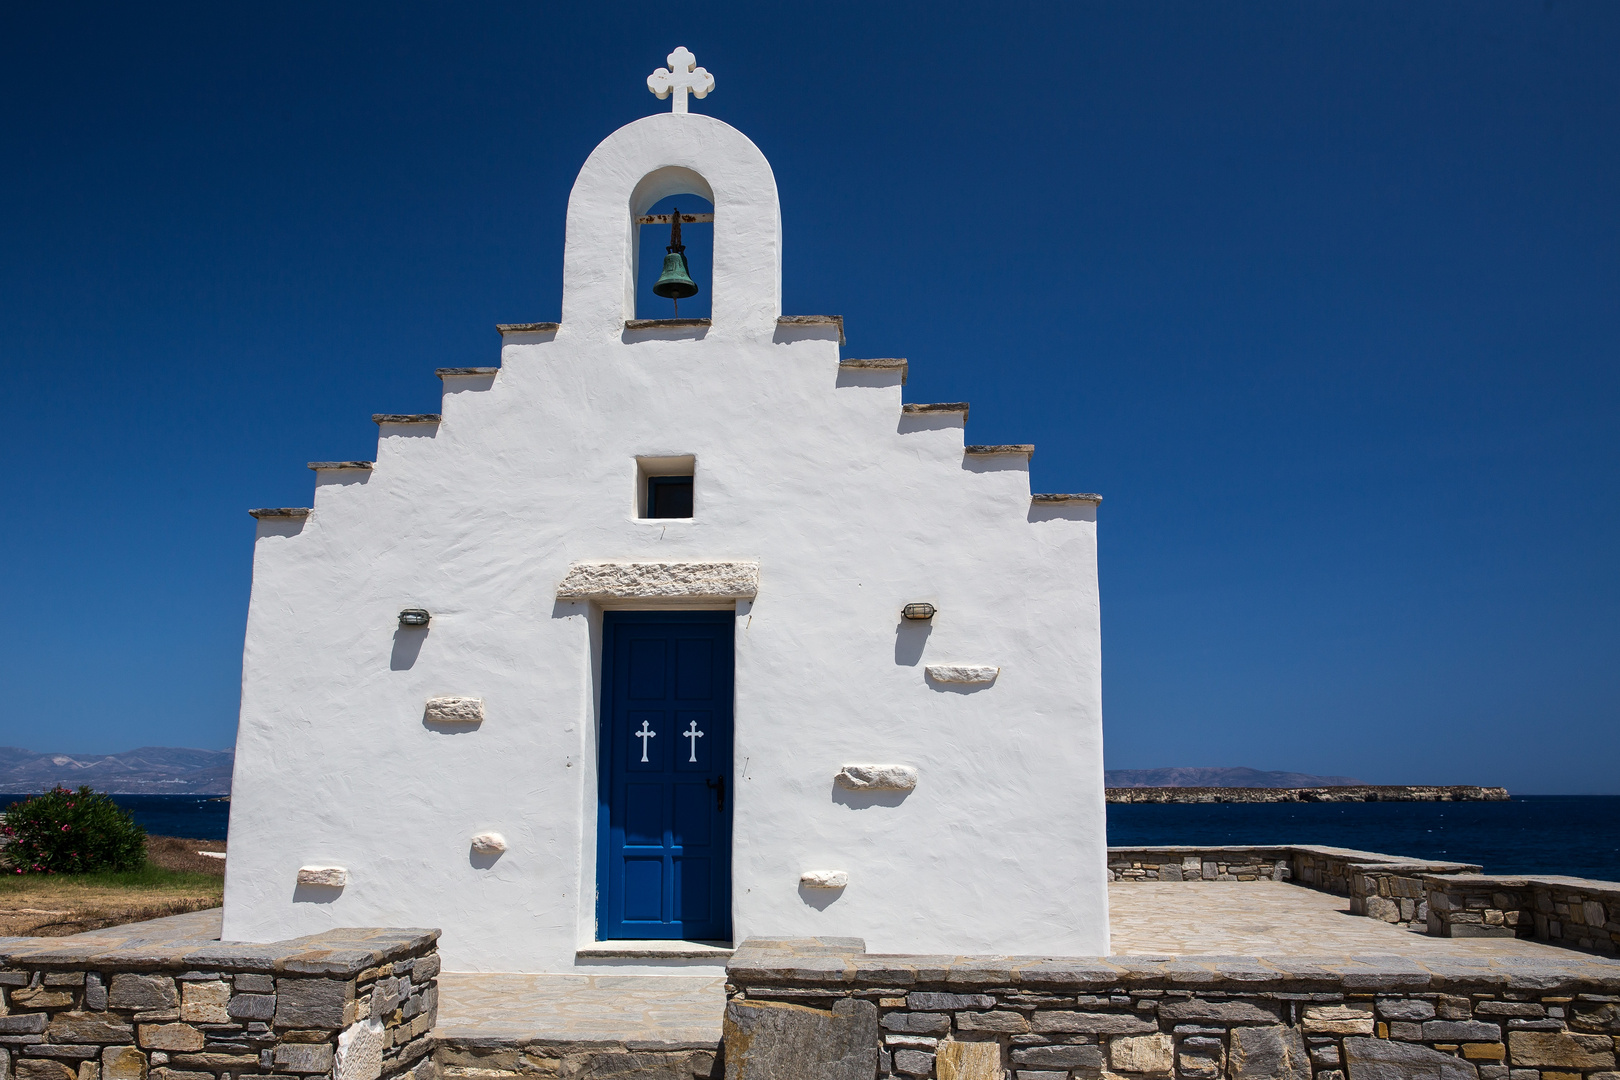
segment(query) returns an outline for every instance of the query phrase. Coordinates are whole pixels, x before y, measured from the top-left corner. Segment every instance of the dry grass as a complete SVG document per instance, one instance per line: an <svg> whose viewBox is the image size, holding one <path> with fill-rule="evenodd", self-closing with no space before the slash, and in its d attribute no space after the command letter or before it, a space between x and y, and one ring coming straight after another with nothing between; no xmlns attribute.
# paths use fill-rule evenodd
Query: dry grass
<svg viewBox="0 0 1620 1080"><path fill-rule="evenodd" d="M152 836L148 844L148 866L140 871L75 875L0 875L0 936L63 936L96 929L219 906L222 902L224 861L196 854L199 850L225 851L224 842Z"/></svg>
<svg viewBox="0 0 1620 1080"><path fill-rule="evenodd" d="M166 870L206 874L223 879L225 860L211 858L197 853L201 851L226 852L226 842L158 836L148 838L147 854L150 862Z"/></svg>

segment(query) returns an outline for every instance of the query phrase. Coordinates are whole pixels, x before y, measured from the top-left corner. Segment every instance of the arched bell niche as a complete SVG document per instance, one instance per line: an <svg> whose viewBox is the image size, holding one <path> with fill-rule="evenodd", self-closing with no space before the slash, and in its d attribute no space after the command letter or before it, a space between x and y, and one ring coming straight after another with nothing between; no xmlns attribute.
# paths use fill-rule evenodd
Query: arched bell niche
<svg viewBox="0 0 1620 1080"><path fill-rule="evenodd" d="M674 304L650 294L668 242L668 230L637 224L667 199L686 213L693 209L715 215L712 226L683 232L689 250L698 239L712 254L703 293L680 304L681 317L711 317L710 342L730 337L771 338L780 312L781 221L774 176L759 149L729 125L706 115L661 113L630 123L603 141L589 156L570 193L565 244L561 339L576 337L619 340L627 319L672 317ZM707 307L697 306L706 294Z"/></svg>
<svg viewBox="0 0 1620 1080"><path fill-rule="evenodd" d="M639 224L642 217L669 213L678 206L684 214L712 214L715 199L712 187L701 174L689 168L670 165L648 172L633 188L629 199L633 234L631 272L633 276L635 318L660 319L676 317L676 303L652 293L652 287L661 272L671 227L666 224ZM680 318L710 318L713 295L713 223L683 223L682 234L690 271L701 291L680 305ZM689 205L680 208L683 196Z"/></svg>
<svg viewBox="0 0 1620 1080"><path fill-rule="evenodd" d="M671 225L663 220L637 226L635 279L636 283L635 317L639 319L710 318L712 313L714 226L712 220L688 221L693 216L712 217L713 207L709 200L693 192L684 192L665 197L652 204L644 214L637 215L638 221L646 217L665 218L678 211L683 219L680 237L690 276L700 289L696 295L678 300L654 294L653 288L662 273L671 238Z"/></svg>

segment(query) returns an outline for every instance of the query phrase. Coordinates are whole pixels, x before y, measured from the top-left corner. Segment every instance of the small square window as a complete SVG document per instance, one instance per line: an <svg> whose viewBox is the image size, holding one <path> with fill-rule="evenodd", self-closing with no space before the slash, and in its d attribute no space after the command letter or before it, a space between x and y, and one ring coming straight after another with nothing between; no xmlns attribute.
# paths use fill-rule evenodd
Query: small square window
<svg viewBox="0 0 1620 1080"><path fill-rule="evenodd" d="M648 518L691 518L693 514L693 476L653 476L648 478L646 505Z"/></svg>
<svg viewBox="0 0 1620 1080"><path fill-rule="evenodd" d="M696 457L692 455L648 455L636 457L635 516L640 520L694 519L695 491L694 481L698 471Z"/></svg>

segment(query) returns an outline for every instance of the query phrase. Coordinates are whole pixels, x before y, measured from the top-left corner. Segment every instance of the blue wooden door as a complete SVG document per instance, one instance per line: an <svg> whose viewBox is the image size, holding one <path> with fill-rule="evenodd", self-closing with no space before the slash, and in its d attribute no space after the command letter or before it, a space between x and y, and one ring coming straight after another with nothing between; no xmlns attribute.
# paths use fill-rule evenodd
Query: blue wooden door
<svg viewBox="0 0 1620 1080"><path fill-rule="evenodd" d="M599 938L730 940L730 826L734 784L731 772L734 615L730 612L609 612L604 615L601 791L597 921Z"/></svg>

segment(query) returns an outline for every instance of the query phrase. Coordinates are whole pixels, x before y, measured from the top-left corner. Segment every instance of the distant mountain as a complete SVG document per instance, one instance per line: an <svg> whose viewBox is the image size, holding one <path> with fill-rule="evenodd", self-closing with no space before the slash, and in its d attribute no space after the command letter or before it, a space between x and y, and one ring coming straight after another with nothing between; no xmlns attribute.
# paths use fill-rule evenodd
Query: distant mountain
<svg viewBox="0 0 1620 1080"><path fill-rule="evenodd" d="M39 792L58 784L74 788L87 784L99 791L115 794L183 794L222 795L230 793L234 751L160 747L145 747L113 755L41 754L14 747L0 747L0 793L17 794Z"/></svg>
<svg viewBox="0 0 1620 1080"><path fill-rule="evenodd" d="M1138 770L1105 770L1105 786L1121 788L1140 787L1291 788L1345 786L1360 786L1364 781L1345 776L1318 776L1292 772L1264 771L1243 767L1187 767Z"/></svg>
<svg viewBox="0 0 1620 1080"><path fill-rule="evenodd" d="M0 793L17 794L41 791L57 784L72 787L88 784L97 790L115 794L176 794L229 795L234 751L160 747L145 747L113 755L42 754L14 747L0 747ZM1362 780L1341 776L1324 776L1236 767L1190 767L1105 771L1106 787L1126 788L1139 787L1290 788L1362 785Z"/></svg>

